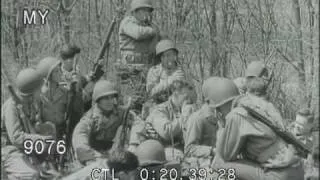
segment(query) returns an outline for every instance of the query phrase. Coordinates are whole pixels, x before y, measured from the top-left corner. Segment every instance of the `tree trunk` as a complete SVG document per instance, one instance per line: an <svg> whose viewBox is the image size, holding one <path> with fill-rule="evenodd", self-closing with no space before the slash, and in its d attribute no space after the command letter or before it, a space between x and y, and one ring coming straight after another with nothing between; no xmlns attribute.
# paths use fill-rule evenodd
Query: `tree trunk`
<svg viewBox="0 0 320 180"><path fill-rule="evenodd" d="M19 35L18 33L19 29L18 18L19 20L18 13L19 9L18 6L18 2L19 1L15 0L13 2L13 11L14 15L12 21L13 19L14 24L13 35L13 40L14 44L13 55L15 61L18 62L19 62L19 54L18 47L20 42L19 39Z"/></svg>
<svg viewBox="0 0 320 180"><path fill-rule="evenodd" d="M297 65L300 70L298 73L299 85L301 92L298 102L300 107L303 107L307 105L306 96L306 82L305 71L303 53L303 43L302 38L303 38L302 34L301 19L301 12L300 7L299 0L293 0L294 10L297 26L296 28L298 32L298 60Z"/></svg>
<svg viewBox="0 0 320 180"><path fill-rule="evenodd" d="M219 68L217 67L219 59L218 50L217 38L217 34L216 9L216 0L213 0L211 4L210 24L210 43L211 55L210 64L209 75L211 76L220 74L219 72Z"/></svg>

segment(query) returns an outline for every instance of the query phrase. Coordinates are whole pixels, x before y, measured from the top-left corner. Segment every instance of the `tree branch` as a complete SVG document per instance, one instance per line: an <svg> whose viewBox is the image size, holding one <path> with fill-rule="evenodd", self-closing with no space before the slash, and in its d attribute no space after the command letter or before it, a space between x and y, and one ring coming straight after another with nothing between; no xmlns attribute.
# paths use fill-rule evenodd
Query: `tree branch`
<svg viewBox="0 0 320 180"><path fill-rule="evenodd" d="M291 65L292 65L294 69L298 71L300 73L304 73L306 72L302 70L289 59L279 48L276 48L276 50L283 58L283 59Z"/></svg>

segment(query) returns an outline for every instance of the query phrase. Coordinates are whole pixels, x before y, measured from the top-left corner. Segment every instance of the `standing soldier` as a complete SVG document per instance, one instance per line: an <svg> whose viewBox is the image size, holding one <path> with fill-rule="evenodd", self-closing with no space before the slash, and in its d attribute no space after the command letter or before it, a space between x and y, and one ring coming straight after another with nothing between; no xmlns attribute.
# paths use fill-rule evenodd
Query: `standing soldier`
<svg viewBox="0 0 320 180"><path fill-rule="evenodd" d="M250 180L263 179L277 179L281 180L298 179L303 179L304 175L303 169L301 165L301 159L295 155L296 151L293 147L279 137L270 127L251 116L243 106L255 107L255 111L259 107L264 107L264 101L258 100L248 96L241 97L237 98L240 93L234 83L229 79L217 77L211 77L204 82L204 84L213 84L216 86L210 86L209 95L211 108L215 108L224 120L219 122L219 129L217 133L216 155L212 167L216 169L226 168L228 179L235 178ZM268 115L264 108L257 113L263 113L264 117ZM276 124L273 117L269 117L271 123Z"/></svg>
<svg viewBox="0 0 320 180"><path fill-rule="evenodd" d="M138 145L143 141L147 139L155 139L160 141L166 148L166 160L173 160L174 157L170 157L175 150L167 151L169 147L177 149L182 152L184 147L183 138L186 121L189 116L194 110L193 104L194 100L192 95L194 95L194 87L190 84L184 80L178 80L173 82L170 88L170 95L169 100L156 106L147 118L145 123L141 123L134 126L131 132L131 137L130 143L131 147Z"/></svg>
<svg viewBox="0 0 320 180"><path fill-rule="evenodd" d="M4 169L8 176L8 179L31 179L29 180L39 179L39 172L36 162L37 158L34 156L27 158L28 155L24 154L23 151L26 148L24 144L25 140L31 140L34 144L36 140L42 140L43 142L47 139L52 139L52 136L45 136L37 134L33 134L33 131L28 132L27 129L34 128L35 123L36 119L36 112L38 112L36 109L37 104L36 102L39 97L39 92L42 82L41 75L36 72L38 71L28 68L21 71L18 75L16 79L16 85L18 89L17 98L19 98L20 103L13 97L9 98L2 107L2 119L4 123L7 134L8 143L7 146L2 147L2 162L4 166ZM29 161L31 157L32 159L33 163ZM30 128L26 127L27 123Z"/></svg>
<svg viewBox="0 0 320 180"><path fill-rule="evenodd" d="M121 87L122 90L126 89L127 90L129 89L134 92L122 92L121 94L125 95L124 100L125 102L129 96L134 97L134 102L133 109L141 112L142 108L142 104L144 103L146 96L146 77L148 69L152 63L154 63L155 52L155 48L156 44L160 39L160 32L158 28L152 22L152 13L154 9L151 0L133 0L131 4L130 15L124 18L120 24L119 33L119 38L120 50L121 58L117 65L117 69L121 84L126 84L127 87Z"/></svg>
<svg viewBox="0 0 320 180"><path fill-rule="evenodd" d="M123 117L124 113L123 109L118 106L118 92L115 87L115 85L108 81L104 80L99 80L95 85L92 96L93 104L92 108L88 111L76 126L73 134L72 143L76 153L78 160L82 163L86 163L90 161L94 161L98 158L103 157L107 154L115 142L120 140L114 140L119 126L123 124L124 119ZM128 123L129 127L131 125Z"/></svg>
<svg viewBox="0 0 320 180"><path fill-rule="evenodd" d="M142 117L147 117L148 113L154 104L159 104L168 100L168 88L172 83L175 79L181 79L185 77L185 75L180 66L178 62L178 51L174 44L171 40L160 40L156 47L156 58L161 60L162 62L150 68L147 75L146 89L148 94L152 99L153 102L149 101L149 106L144 109L148 112Z"/></svg>

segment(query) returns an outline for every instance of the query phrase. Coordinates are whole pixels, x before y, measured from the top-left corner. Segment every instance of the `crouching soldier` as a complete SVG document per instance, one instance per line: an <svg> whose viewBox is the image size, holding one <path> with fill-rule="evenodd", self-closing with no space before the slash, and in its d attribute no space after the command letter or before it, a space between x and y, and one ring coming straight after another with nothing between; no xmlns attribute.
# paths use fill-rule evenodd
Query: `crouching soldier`
<svg viewBox="0 0 320 180"><path fill-rule="evenodd" d="M72 138L72 143L78 159L81 163L85 163L91 161L93 161L97 158L106 156L114 143L114 139L118 130L119 126L123 124L124 120L123 115L125 114L123 109L118 106L118 98L119 94L115 87L111 82L105 80L101 80L96 83L94 88L92 97L93 101L93 106L84 116L76 126ZM130 126L130 123L127 124Z"/></svg>
<svg viewBox="0 0 320 180"><path fill-rule="evenodd" d="M268 113L265 113L265 109L258 110L261 104L263 108L263 101L259 101L251 97L246 96L238 98L239 93L235 84L229 79L217 77L211 77L203 83L216 84L210 87L210 100L212 101L211 108L215 108L220 115L223 121L219 121L219 129L217 133L216 153L215 158L212 164L212 169L219 169L224 168L228 174L228 178L233 177L246 180L265 179L277 179L281 180L298 179L303 179L304 175L303 169L301 164L301 160L296 154L296 149L285 141L266 124L252 116L245 107L251 107L258 113L269 119L272 124L277 125L273 117L268 117Z"/></svg>
<svg viewBox="0 0 320 180"><path fill-rule="evenodd" d="M38 111L36 108L42 81L41 75L34 69L29 68L21 71L16 78L16 85L18 89L17 95L12 90L12 97L7 100L2 107L2 121L4 121L4 127L7 133L7 145L2 147L1 153L4 169L9 179L28 179L32 180L39 179L40 171L40 163L38 157L35 155L27 155L31 148L28 146L40 141L45 142L45 140L52 139L52 136L44 136L35 132L36 115ZM24 143L28 141L30 143Z"/></svg>
<svg viewBox="0 0 320 180"><path fill-rule="evenodd" d="M172 83L170 90L170 95L168 101L160 104L155 107L148 117L145 122L136 123L132 129L131 133L130 142L130 147L135 146L147 139L155 139L161 142L166 148L166 160L173 160L180 157L172 157L177 151L178 155L183 149L184 145L183 138L185 130L185 125L187 120L189 116L194 110L193 102L195 102L194 95L194 87L189 83L183 80L179 80Z"/></svg>

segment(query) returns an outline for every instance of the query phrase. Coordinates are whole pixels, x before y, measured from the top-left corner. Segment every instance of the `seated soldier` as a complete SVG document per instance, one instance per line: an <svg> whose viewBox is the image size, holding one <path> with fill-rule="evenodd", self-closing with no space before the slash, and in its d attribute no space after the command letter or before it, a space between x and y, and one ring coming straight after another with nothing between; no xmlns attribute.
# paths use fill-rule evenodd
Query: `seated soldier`
<svg viewBox="0 0 320 180"><path fill-rule="evenodd" d="M217 118L214 114L210 109L209 104L209 99L207 90L208 88L207 86L203 86L202 89L205 100L205 104L197 111L192 114L189 118L187 124L187 129L185 139L185 154L192 157L208 159L212 158L214 155L214 151L216 140L216 132L218 128L217 122Z"/></svg>
<svg viewBox="0 0 320 180"><path fill-rule="evenodd" d="M6 132L5 136L7 143L1 147L1 158L4 169L9 179L15 179L36 180L40 178L40 161L39 156L35 154L35 148L28 147L28 143L24 144L28 139L32 145L37 142L45 142L45 140L53 139L53 136L45 136L35 132L36 114L38 111L36 108L36 102L39 97L40 88L42 84L42 79L40 74L36 70L29 68L20 71L16 79L16 85L18 89L18 92L7 100L3 105L1 111L2 128L1 130ZM44 153L48 147L44 147Z"/></svg>
<svg viewBox="0 0 320 180"><path fill-rule="evenodd" d="M138 168L139 162L136 156L132 153L123 149L114 149L110 154L109 159L100 159L95 162L68 176L61 180L87 180L91 179L96 180L116 179L125 180L133 179L135 176L137 168Z"/></svg>
<svg viewBox="0 0 320 180"><path fill-rule="evenodd" d="M123 124L123 120L124 110L118 106L118 91L116 91L114 84L108 81L104 80L99 80L96 84L94 88L92 97L93 101L93 105L91 109L84 115L78 124L77 124L73 133L72 140L73 147L76 153L78 160L82 163L93 161L97 158L107 155L110 148L114 145L114 141L116 142L115 144L120 143L118 139L115 139L119 127Z"/></svg>
<svg viewBox="0 0 320 180"><path fill-rule="evenodd" d="M278 127L282 128L283 130L285 127L286 123L283 119L279 110L275 107L273 103L272 103L266 98L267 94L267 85L264 79L263 78L255 77L251 77L247 79L247 96L254 100L256 102L262 102L258 104L260 105L262 109L267 110L268 114L273 117L274 117L275 122L277 122Z"/></svg>
<svg viewBox="0 0 320 180"><path fill-rule="evenodd" d="M183 149L183 135L186 128L186 120L194 110L194 87L185 81L175 81L170 88L171 95L168 101L165 102L156 106L145 121L140 122L135 124L131 132L130 143L131 147L136 146L146 139L157 139L167 148L171 147L176 149L171 149L170 151L166 151L166 156L167 160L171 160L170 157L174 151L178 149L181 151L175 151L180 153Z"/></svg>
<svg viewBox="0 0 320 180"><path fill-rule="evenodd" d="M174 43L170 40L161 40L156 47L156 58L161 60L161 63L154 66L149 69L147 76L146 88L147 92L153 101L149 102L149 106L144 108L145 113L142 117L146 117L151 110L154 105L167 101L168 97L168 88L173 81L177 79L182 79L185 75L178 63L178 51L175 47Z"/></svg>
<svg viewBox="0 0 320 180"><path fill-rule="evenodd" d="M244 107L248 106L252 108L258 113L267 117L273 125L277 126L281 121L277 120L273 115L268 113L268 109L264 109L269 106L262 98L258 98L254 96L245 96L238 98L239 93L235 84L229 79L217 77L212 77L203 82L206 84L215 84L215 86L210 86L210 104L212 109L216 109L217 113L221 116L222 121L219 122L219 128L217 134L217 139L215 157L211 166L214 169L225 169L227 173L226 177L243 180L267 180L271 179L276 180L301 180L304 176L304 172L301 163L301 159L296 155L296 151L294 147L284 140L268 126L252 116Z"/></svg>

